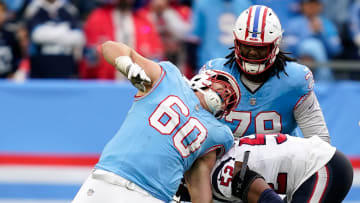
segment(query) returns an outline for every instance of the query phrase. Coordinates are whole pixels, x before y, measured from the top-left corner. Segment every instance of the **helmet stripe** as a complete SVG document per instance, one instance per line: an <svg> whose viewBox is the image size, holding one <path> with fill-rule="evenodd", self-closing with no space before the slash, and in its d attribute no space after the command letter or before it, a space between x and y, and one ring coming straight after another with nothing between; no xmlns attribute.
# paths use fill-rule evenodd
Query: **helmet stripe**
<svg viewBox="0 0 360 203"><path fill-rule="evenodd" d="M268 8L266 7L263 13L262 21L261 34L261 38L262 42L264 42L264 38L265 30L264 30L266 22L266 19Z"/></svg>
<svg viewBox="0 0 360 203"><path fill-rule="evenodd" d="M251 15L252 13L253 6L249 8L249 12L247 22L247 27L245 33L245 38L243 39L247 39L250 28Z"/></svg>
<svg viewBox="0 0 360 203"><path fill-rule="evenodd" d="M256 38L257 36L258 29L259 19L261 8L261 6L257 6L255 12L254 20L252 37Z"/></svg>

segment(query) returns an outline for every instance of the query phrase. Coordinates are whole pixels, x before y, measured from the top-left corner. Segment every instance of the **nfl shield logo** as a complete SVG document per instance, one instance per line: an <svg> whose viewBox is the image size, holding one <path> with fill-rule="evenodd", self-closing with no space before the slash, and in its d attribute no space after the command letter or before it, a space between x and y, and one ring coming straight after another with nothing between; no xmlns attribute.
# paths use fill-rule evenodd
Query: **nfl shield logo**
<svg viewBox="0 0 360 203"><path fill-rule="evenodd" d="M256 98L250 98L250 105L256 105Z"/></svg>

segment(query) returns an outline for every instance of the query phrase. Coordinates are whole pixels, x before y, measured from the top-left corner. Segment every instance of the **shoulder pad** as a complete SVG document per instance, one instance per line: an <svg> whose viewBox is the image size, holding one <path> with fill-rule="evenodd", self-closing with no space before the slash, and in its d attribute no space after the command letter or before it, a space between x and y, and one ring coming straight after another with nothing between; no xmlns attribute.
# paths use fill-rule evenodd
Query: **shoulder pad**
<svg viewBox="0 0 360 203"><path fill-rule="evenodd" d="M289 85L294 89L304 94L308 93L308 92L313 90L314 86L314 82L313 75L310 69L306 66L294 62L290 62L286 65L285 70L289 77L288 78Z"/></svg>

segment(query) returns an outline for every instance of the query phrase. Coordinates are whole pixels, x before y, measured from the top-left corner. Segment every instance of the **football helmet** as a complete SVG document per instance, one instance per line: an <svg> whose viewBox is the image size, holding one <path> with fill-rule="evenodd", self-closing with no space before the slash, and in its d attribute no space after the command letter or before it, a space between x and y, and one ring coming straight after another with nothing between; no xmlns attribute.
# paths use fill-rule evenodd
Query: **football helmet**
<svg viewBox="0 0 360 203"><path fill-rule="evenodd" d="M240 93L240 89L236 81L233 76L225 72L217 70L204 70L193 77L190 81L190 85L193 90L201 92L204 96L205 101L211 113L218 119L229 114L230 112L236 108L240 100L241 95ZM224 85L224 89L219 90L214 88L212 84L217 83ZM207 91L203 91L207 89Z"/></svg>
<svg viewBox="0 0 360 203"><path fill-rule="evenodd" d="M242 12L236 21L233 29L235 53L236 60L238 64L243 71L248 74L256 75L261 73L268 69L275 61L276 57L279 52L279 47L283 32L281 26L279 19L275 13L271 8L261 5L254 5ZM261 47L268 46L268 52L266 58L256 59L252 59L248 58L241 53L240 48L241 45L250 46Z"/></svg>

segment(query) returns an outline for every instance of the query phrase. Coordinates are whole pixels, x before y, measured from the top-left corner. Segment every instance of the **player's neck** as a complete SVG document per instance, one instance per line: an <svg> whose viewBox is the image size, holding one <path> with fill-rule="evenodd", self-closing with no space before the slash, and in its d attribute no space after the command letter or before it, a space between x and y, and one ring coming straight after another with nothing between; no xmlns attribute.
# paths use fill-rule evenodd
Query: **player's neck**
<svg viewBox="0 0 360 203"><path fill-rule="evenodd" d="M244 85L245 86L253 92L254 92L264 83L262 82L255 82L248 79L245 75L246 74L242 74L240 78L240 79Z"/></svg>
<svg viewBox="0 0 360 203"><path fill-rule="evenodd" d="M267 74L254 75L246 74L242 74L243 77L240 78L245 79L253 83L261 84L267 81L269 77L268 76Z"/></svg>

